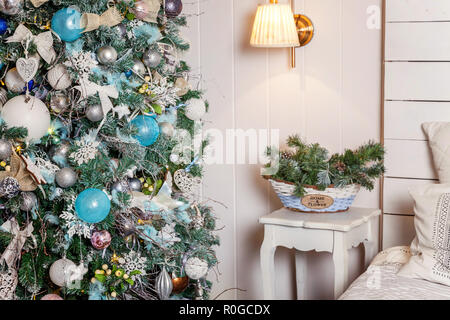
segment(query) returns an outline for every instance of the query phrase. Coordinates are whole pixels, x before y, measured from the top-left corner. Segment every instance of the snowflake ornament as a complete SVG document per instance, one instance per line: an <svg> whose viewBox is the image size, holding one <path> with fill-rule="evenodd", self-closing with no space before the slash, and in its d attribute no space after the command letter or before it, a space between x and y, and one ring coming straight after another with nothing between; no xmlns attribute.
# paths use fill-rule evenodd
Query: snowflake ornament
<svg viewBox="0 0 450 320"><path fill-rule="evenodd" d="M100 142L95 140L92 132L88 135L83 136L80 140L75 141L75 146L77 147L77 151L73 152L69 157L74 160L79 166L84 163L88 163L90 160L95 159L98 149Z"/></svg>
<svg viewBox="0 0 450 320"><path fill-rule="evenodd" d="M166 77L155 77L152 83L149 84L149 92L151 93L153 102L159 105L164 108L166 108L177 104L177 101L179 98L177 94L180 89L176 87L174 87L174 83L169 81Z"/></svg>
<svg viewBox="0 0 450 320"><path fill-rule="evenodd" d="M70 58L70 59L64 62L64 65L77 71L77 72L81 78L88 78L94 68L97 67L98 63L93 57L93 52L80 51L78 52L74 52Z"/></svg>
<svg viewBox="0 0 450 320"><path fill-rule="evenodd" d="M91 239L91 234L94 228L94 224L89 224L85 222L78 218L77 214L76 214L74 206L76 198L75 196L71 196L71 197L66 208L59 217L63 220L62 226L67 230L68 235L72 238L75 234L81 237L82 235L84 238Z"/></svg>
<svg viewBox="0 0 450 320"><path fill-rule="evenodd" d="M134 271L139 271L140 273L141 274L133 275L130 277L134 280L138 277L142 276L146 274L145 270L147 261L147 258L142 256L139 252L131 250L131 251L123 255L123 257L119 258L119 263L121 268L123 268L127 274L129 274Z"/></svg>

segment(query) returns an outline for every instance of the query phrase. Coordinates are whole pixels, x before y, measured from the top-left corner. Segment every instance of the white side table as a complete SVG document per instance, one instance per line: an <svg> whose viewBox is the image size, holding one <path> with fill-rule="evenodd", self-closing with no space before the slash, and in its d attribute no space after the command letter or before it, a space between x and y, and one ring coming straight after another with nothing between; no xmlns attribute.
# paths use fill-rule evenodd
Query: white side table
<svg viewBox="0 0 450 320"><path fill-rule="evenodd" d="M351 208L348 212L331 214L315 214L294 212L284 208L260 218L260 223L264 224L265 234L260 254L263 281L264 299L270 300L275 299L275 281L274 258L275 251L278 246L296 249L297 298L301 300L305 298L306 264L305 252L313 250L320 252L330 252L333 256L335 274L334 295L336 299L344 292L348 285L348 250L364 242L365 250L365 263L367 267L378 251L378 217L381 213L379 209Z"/></svg>

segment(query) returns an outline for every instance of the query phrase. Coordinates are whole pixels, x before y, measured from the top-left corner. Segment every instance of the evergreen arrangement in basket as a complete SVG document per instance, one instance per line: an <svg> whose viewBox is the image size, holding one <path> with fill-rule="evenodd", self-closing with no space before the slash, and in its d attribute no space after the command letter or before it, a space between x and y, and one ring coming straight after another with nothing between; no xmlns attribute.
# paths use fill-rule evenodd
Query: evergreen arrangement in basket
<svg viewBox="0 0 450 320"><path fill-rule="evenodd" d="M288 150L280 151L273 148L267 148L266 155L272 159L278 158L279 167L275 174L263 177L269 180L284 206L293 210L305 212L320 212L325 213L347 211L351 205L361 187L373 191L375 180L385 172L384 161L385 150L381 144L370 141L355 150L347 150L342 154L334 154L329 157L329 151L317 144L307 144L297 135L289 137L287 141ZM270 168L272 164L268 163L265 168Z"/></svg>

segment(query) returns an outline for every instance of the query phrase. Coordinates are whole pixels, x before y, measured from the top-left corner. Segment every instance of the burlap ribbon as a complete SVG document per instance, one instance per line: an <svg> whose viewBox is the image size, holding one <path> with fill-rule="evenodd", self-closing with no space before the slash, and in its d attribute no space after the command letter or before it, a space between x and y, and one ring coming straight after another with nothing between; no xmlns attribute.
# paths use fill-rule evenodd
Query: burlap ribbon
<svg viewBox="0 0 450 320"><path fill-rule="evenodd" d="M50 0L31 0L31 1L35 8L39 7L49 1Z"/></svg>
<svg viewBox="0 0 450 320"><path fill-rule="evenodd" d="M14 268L17 260L20 257L21 251L25 243L27 238L31 236L34 229L32 223L28 223L26 227L21 231L17 221L13 218L3 224L0 228L5 232L11 233L14 237L0 258L0 266L4 261L9 268Z"/></svg>
<svg viewBox="0 0 450 320"><path fill-rule="evenodd" d="M81 27L85 30L82 32L87 32L92 31L98 29L102 25L110 27L116 26L122 22L123 18L121 14L116 7L111 7L105 12L101 16L93 13L83 13L81 20Z"/></svg>
<svg viewBox="0 0 450 320"><path fill-rule="evenodd" d="M21 42L29 38L33 41L37 48L39 55L50 65L56 57L56 53L53 47L53 37L51 31L44 32L34 36L30 30L21 23L16 29L13 35L7 38L6 41L8 43L17 42Z"/></svg>
<svg viewBox="0 0 450 320"><path fill-rule="evenodd" d="M146 16L143 20L150 23L157 23L157 18L161 5L161 1L159 0L140 0L143 1L145 3L149 10Z"/></svg>
<svg viewBox="0 0 450 320"><path fill-rule="evenodd" d="M27 170L27 166L24 160L13 151L11 158L11 165L10 163L11 171L4 171L0 172L0 181L7 177L12 177L16 179L19 183L21 191L35 191L38 185L33 177L33 175Z"/></svg>

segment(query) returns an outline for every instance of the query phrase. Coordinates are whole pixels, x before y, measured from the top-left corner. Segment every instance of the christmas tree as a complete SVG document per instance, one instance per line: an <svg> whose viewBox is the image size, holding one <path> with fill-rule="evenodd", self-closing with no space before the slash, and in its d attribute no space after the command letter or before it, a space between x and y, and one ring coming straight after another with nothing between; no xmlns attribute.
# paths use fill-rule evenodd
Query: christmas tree
<svg viewBox="0 0 450 320"><path fill-rule="evenodd" d="M180 57L190 46L180 35L180 27L187 25L180 0L0 0L0 83L0 255L0 299L89 299L94 300L117 299L207 299L212 284L205 279L208 271L217 264L214 247L220 243L214 232L216 220L206 202L198 201L202 172L202 151L208 142L201 139L197 147L192 142L208 107L200 91L193 89L189 67Z"/></svg>

